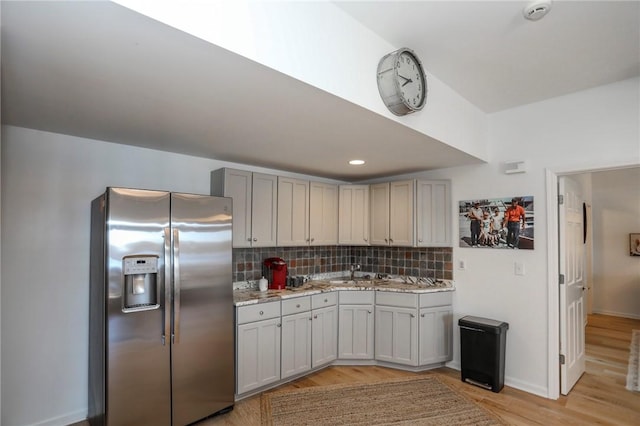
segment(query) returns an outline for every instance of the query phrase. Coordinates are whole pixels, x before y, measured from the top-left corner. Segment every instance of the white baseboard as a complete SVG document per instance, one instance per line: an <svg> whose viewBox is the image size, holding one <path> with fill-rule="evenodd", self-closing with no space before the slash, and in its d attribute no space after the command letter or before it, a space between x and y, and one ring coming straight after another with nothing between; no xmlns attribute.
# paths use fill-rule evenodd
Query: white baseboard
<svg viewBox="0 0 640 426"><path fill-rule="evenodd" d="M63 426L68 425L82 421L87 419L87 410L78 410L78 411L57 417L44 420L34 423L28 426Z"/></svg>
<svg viewBox="0 0 640 426"><path fill-rule="evenodd" d="M636 319L640 319L640 314L624 313L612 311L600 310L595 310L594 308L593 313L595 314L599 314L612 316L626 318Z"/></svg>
<svg viewBox="0 0 640 426"><path fill-rule="evenodd" d="M540 386L531 384L520 380L505 376L505 385L529 393L545 398L550 399L548 395L548 388ZM461 369L460 363L456 361L452 361L446 364L447 367L460 371Z"/></svg>
<svg viewBox="0 0 640 426"><path fill-rule="evenodd" d="M548 393L548 388L542 386L536 385L516 379L505 376L505 385L529 393L548 399L550 399Z"/></svg>

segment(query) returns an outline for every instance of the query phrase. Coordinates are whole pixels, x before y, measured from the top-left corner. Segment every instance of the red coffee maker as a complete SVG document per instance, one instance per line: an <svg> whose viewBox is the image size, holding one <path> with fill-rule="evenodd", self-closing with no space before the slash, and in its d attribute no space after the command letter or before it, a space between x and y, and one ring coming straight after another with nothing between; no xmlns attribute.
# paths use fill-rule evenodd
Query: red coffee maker
<svg viewBox="0 0 640 426"><path fill-rule="evenodd" d="M273 289L278 290L285 289L287 273L287 264L282 258L274 257L263 260L263 274L269 283L269 289Z"/></svg>

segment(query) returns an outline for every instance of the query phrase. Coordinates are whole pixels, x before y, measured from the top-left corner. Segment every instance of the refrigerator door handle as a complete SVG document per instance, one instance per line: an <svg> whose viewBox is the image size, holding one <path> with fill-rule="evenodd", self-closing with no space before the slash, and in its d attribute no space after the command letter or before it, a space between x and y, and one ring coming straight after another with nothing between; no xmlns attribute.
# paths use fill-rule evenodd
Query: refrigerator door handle
<svg viewBox="0 0 640 426"><path fill-rule="evenodd" d="M169 310L171 305L171 261L170 263L171 255L171 237L170 228L164 228L164 270L162 286L164 293L164 298L162 312L163 329L162 336L162 344L165 345L167 336L169 336L171 332L171 319L169 314Z"/></svg>
<svg viewBox="0 0 640 426"><path fill-rule="evenodd" d="M172 343L175 344L179 343L180 325L180 268L179 255L180 251L179 236L179 231L176 229L173 230L173 317L173 326Z"/></svg>

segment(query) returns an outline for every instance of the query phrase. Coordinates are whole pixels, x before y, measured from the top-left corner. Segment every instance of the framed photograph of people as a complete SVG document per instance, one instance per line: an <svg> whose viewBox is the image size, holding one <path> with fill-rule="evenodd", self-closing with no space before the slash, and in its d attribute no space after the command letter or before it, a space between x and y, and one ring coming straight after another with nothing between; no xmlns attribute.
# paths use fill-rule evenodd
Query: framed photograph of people
<svg viewBox="0 0 640 426"><path fill-rule="evenodd" d="M640 233L631 233L629 234L630 254L632 256L640 256Z"/></svg>
<svg viewBox="0 0 640 426"><path fill-rule="evenodd" d="M534 201L533 196L512 196L503 198L463 200L459 202L459 246L474 248L510 249L534 249Z"/></svg>

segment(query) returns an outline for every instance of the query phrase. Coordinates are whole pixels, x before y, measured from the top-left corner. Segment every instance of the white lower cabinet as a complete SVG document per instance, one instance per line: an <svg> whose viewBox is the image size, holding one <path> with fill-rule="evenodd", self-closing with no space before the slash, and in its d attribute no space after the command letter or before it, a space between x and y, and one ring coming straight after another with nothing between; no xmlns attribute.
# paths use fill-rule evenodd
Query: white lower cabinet
<svg viewBox="0 0 640 426"><path fill-rule="evenodd" d="M311 369L311 312L306 312L298 314L285 316L282 317L282 364L281 377L286 378L307 371Z"/></svg>
<svg viewBox="0 0 640 426"><path fill-rule="evenodd" d="M312 352L311 356L312 360L312 369L329 363L333 361L337 358L338 326L337 292L311 295L312 315Z"/></svg>
<svg viewBox="0 0 640 426"><path fill-rule="evenodd" d="M311 304L309 295L292 299L282 300L282 349L281 353L282 363L281 378L285 378L306 372L311 369L311 337L312 327Z"/></svg>
<svg viewBox="0 0 640 426"><path fill-rule="evenodd" d="M280 354L281 346L281 329L280 302L271 302L263 304L244 307L239 307L237 311L237 319L238 323L236 340L237 348L237 393L241 394L261 387L280 380L281 358ZM260 318L268 318L261 321Z"/></svg>
<svg viewBox="0 0 640 426"><path fill-rule="evenodd" d="M340 301L339 308L338 355L339 359L349 359L372 360L374 356L374 296L373 291L341 291L339 297Z"/></svg>
<svg viewBox="0 0 640 426"><path fill-rule="evenodd" d="M415 308L408 308L385 306L376 306L375 317L375 359L381 361L414 366L418 366L418 322Z"/></svg>
<svg viewBox="0 0 640 426"><path fill-rule="evenodd" d="M450 361L452 357L452 349L453 317L451 292L447 292L416 294L389 292L377 292L376 297L375 348L375 356L376 360L411 366L423 366Z"/></svg>
<svg viewBox="0 0 640 426"><path fill-rule="evenodd" d="M443 363L452 359L452 339L453 329L452 296L450 292L428 293L421 294L379 291L344 290L238 307L236 311L237 379L237 394L242 395L306 372L337 360L373 360L419 368Z"/></svg>
<svg viewBox="0 0 640 426"><path fill-rule="evenodd" d="M429 306L431 307L421 307L419 317L419 365L425 365L446 362L452 360L453 334L453 312L451 304L451 294L440 293L435 297L421 297L421 306ZM439 306L430 306L434 304Z"/></svg>

